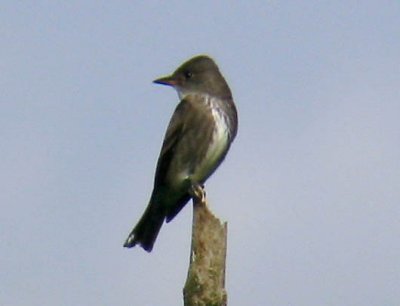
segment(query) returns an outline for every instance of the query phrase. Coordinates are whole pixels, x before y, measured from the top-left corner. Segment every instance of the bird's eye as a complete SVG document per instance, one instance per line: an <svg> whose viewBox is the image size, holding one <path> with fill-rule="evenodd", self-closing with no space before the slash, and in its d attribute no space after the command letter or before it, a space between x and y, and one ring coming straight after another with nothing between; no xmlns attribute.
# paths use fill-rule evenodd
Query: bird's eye
<svg viewBox="0 0 400 306"><path fill-rule="evenodd" d="M193 77L193 73L189 71L186 71L184 74L186 79L189 79Z"/></svg>

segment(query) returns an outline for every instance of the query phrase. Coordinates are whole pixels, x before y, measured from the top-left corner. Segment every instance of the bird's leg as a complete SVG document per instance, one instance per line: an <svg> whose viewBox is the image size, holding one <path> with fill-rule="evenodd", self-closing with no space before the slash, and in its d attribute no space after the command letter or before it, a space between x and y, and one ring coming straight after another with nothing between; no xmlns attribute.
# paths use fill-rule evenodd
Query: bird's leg
<svg viewBox="0 0 400 306"><path fill-rule="evenodd" d="M205 204L206 202L206 193L203 185L197 183L193 183L191 186L190 191L189 191L194 201L194 203L201 203Z"/></svg>

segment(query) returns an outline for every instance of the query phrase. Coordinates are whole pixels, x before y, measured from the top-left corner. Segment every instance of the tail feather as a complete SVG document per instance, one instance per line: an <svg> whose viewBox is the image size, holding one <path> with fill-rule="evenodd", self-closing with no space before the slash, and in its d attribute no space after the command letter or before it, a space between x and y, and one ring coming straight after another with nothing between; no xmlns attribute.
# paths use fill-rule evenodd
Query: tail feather
<svg viewBox="0 0 400 306"><path fill-rule="evenodd" d="M175 217L182 209L187 203L190 200L191 196L187 193L186 193L176 201L176 204L170 207L166 213L166 221L167 223L171 221L175 218Z"/></svg>
<svg viewBox="0 0 400 306"><path fill-rule="evenodd" d="M159 208L161 207L156 207L155 203L150 202L148 206L143 215L138 223L131 232L128 237L123 246L129 248L133 247L138 243L142 248L148 252L151 252L156 239L163 223L165 219L165 213Z"/></svg>

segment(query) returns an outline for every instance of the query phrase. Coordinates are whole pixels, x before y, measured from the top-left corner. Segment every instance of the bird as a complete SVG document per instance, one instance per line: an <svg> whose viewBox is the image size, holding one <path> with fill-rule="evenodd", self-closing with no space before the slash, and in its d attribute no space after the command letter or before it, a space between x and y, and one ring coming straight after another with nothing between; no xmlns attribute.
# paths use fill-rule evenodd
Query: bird
<svg viewBox="0 0 400 306"><path fill-rule="evenodd" d="M142 216L125 241L124 247L130 248L139 245L147 252L151 252L161 227L165 221L170 222L192 198L202 192L205 183L223 161L237 133L238 127L238 116L230 88L213 59L206 55L198 55L181 64L171 75L154 80L153 83L170 86L176 90L180 100L169 122L158 159L155 173L154 184L149 203Z"/></svg>

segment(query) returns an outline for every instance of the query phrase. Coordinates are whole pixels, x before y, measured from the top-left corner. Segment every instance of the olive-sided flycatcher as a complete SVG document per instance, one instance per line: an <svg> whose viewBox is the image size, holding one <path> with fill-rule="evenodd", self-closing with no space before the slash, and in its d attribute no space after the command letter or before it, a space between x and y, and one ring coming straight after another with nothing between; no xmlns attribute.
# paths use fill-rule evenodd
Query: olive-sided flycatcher
<svg viewBox="0 0 400 306"><path fill-rule="evenodd" d="M236 110L230 89L214 61L209 56L201 55L189 60L180 66L172 75L155 80L154 83L172 86L176 89L181 100L175 110L168 126L159 157L156 170L153 191L148 205L142 217L129 235L124 245L126 247L132 247L139 243L148 253L152 250L155 240L164 221L170 222L193 196L195 191L202 187L205 182L223 161L237 132L238 123Z"/></svg>

